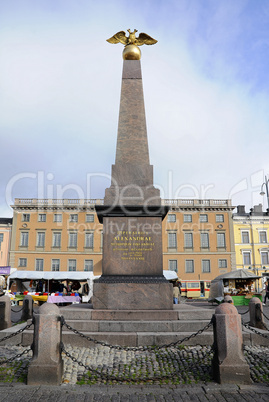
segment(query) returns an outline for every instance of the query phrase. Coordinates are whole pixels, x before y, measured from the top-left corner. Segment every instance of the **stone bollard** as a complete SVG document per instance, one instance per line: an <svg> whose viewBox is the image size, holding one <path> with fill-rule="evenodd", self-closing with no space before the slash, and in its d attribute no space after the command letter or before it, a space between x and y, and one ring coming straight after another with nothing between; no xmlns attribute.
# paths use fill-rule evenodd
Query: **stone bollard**
<svg viewBox="0 0 269 402"><path fill-rule="evenodd" d="M214 344L215 348L214 355L212 362L212 371L214 379L221 384L227 383L238 384L251 384L249 367L243 355L243 342L241 326L241 317L238 313L236 308L231 304L227 303L224 303L216 308L213 318L214 340Z"/></svg>
<svg viewBox="0 0 269 402"><path fill-rule="evenodd" d="M226 303L234 304L234 302L231 296L230 295L226 295L225 297L224 295L224 299L223 302Z"/></svg>
<svg viewBox="0 0 269 402"><path fill-rule="evenodd" d="M33 358L30 363L28 371L27 385L60 385L61 383L63 371L63 361L61 355L61 344L62 334L60 310L56 305L49 303L44 303L40 308L38 314L34 314L34 329L33 352Z"/></svg>
<svg viewBox="0 0 269 402"><path fill-rule="evenodd" d="M263 313L262 315L263 310L262 303L258 297L254 297L250 300L249 307L250 321L249 325L256 328L262 329L266 329L264 322Z"/></svg>
<svg viewBox="0 0 269 402"><path fill-rule="evenodd" d="M9 328L12 326L11 321L11 301L9 296L4 296L0 297L0 330L7 329L5 328Z"/></svg>
<svg viewBox="0 0 269 402"><path fill-rule="evenodd" d="M23 301L22 313L21 320L22 321L27 321L27 320L32 318L33 316L33 300L31 296L26 295Z"/></svg>

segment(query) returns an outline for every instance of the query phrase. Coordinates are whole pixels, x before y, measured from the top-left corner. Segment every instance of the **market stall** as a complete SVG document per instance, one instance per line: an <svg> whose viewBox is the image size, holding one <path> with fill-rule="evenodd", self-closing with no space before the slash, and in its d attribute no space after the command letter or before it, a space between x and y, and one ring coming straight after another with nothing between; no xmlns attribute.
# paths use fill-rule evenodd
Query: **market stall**
<svg viewBox="0 0 269 402"><path fill-rule="evenodd" d="M24 283L26 284L24 291L16 292L15 296L18 302L23 300L26 294L31 295L34 301L55 303L77 303L82 301L84 302L88 302L92 296L93 288L93 280L98 277L94 276L92 272L86 271L79 272L69 271L52 272L50 271L17 271L8 276L7 287L9 289L11 282L15 281L20 283L20 289L22 288L21 284ZM77 283L84 288L83 294L79 295L77 291L72 290L72 285ZM57 285L61 285L61 288L65 290L65 294L60 291L55 290ZM69 285L64 284L64 280ZM39 285L39 291L36 291L38 287ZM70 291L68 287L70 284ZM49 290L54 290L50 292Z"/></svg>
<svg viewBox="0 0 269 402"><path fill-rule="evenodd" d="M248 305L252 297L258 297L262 301L262 294L256 291L257 287L255 285L256 280L262 278L247 270L241 269L239 270L235 270L225 274L220 275L214 279L211 283L210 291L208 301L211 302L215 301L219 303L223 301L225 295L229 295L232 297L235 306Z"/></svg>

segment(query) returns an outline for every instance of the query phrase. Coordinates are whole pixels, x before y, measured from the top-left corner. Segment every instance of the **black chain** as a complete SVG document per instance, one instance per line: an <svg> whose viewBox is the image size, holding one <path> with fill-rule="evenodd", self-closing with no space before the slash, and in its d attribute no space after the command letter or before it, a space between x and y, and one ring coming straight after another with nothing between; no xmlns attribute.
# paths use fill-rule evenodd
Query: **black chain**
<svg viewBox="0 0 269 402"><path fill-rule="evenodd" d="M243 315L248 313L249 311L249 309L246 309L248 310L242 313L239 312L240 315Z"/></svg>
<svg viewBox="0 0 269 402"><path fill-rule="evenodd" d="M80 366L99 376L101 378L106 380L107 381L113 380L117 381L130 382L135 382L148 381L163 380L168 379L175 378L177 374L181 373L181 370L176 370L176 368L172 374L168 374L148 377L138 377L140 378L128 377L123 376L118 377L108 373L104 373L93 368L87 365L80 361L79 361L68 352L65 350L63 343L61 346L61 351L65 353L65 355Z"/></svg>
<svg viewBox="0 0 269 402"><path fill-rule="evenodd" d="M23 306L22 308L18 310L13 310L11 307L11 311L15 313L21 312L23 310Z"/></svg>
<svg viewBox="0 0 269 402"><path fill-rule="evenodd" d="M31 348L27 348L29 349L26 349L22 352L9 359L6 359L0 362L0 366L9 362L11 362L25 354L29 352L30 350L31 352Z"/></svg>
<svg viewBox="0 0 269 402"><path fill-rule="evenodd" d="M23 328L14 333L12 333L12 334L5 337L1 339L0 338L0 342L4 341L13 337L21 333L30 328L33 324L33 322L27 325Z"/></svg>
<svg viewBox="0 0 269 402"><path fill-rule="evenodd" d="M258 331L252 327L248 324L246 324L242 323L242 325L251 331L265 338L269 339L269 336Z"/></svg>
<svg viewBox="0 0 269 402"><path fill-rule="evenodd" d="M265 314L262 310L263 317L264 316L268 321L269 319Z"/></svg>
<svg viewBox="0 0 269 402"><path fill-rule="evenodd" d="M66 326L69 330L93 343L98 344L102 346L108 347L112 349L120 350L133 351L151 351L160 350L160 349L178 345L192 338L193 338L202 333L210 327L213 323L212 318L211 320L205 327L190 335L180 340L167 344L160 346L148 346L132 347L128 347L108 344L102 341L99 341L83 334L83 333L73 328L68 324L65 322L63 315L62 318L62 325Z"/></svg>

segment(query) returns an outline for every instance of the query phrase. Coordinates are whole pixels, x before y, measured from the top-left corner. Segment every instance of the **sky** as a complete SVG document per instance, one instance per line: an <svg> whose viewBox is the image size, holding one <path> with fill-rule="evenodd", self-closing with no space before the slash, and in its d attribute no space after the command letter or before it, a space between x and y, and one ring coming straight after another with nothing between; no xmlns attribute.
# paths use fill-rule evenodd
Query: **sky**
<svg viewBox="0 0 269 402"><path fill-rule="evenodd" d="M0 217L11 217L14 198L104 198L105 188L110 186L111 165L115 162L115 157L122 71L122 44L112 45L105 41L118 31L130 29L146 33L159 41L155 46L142 46L142 73L150 156L150 160L154 167L154 183L161 191L162 198L231 199L234 206L244 204L248 209L262 202L264 210L268 207L266 197L260 195L261 186L269 175L269 4L268 0L139 0L133 2L122 0L0 0L0 136L1 158L0 181Z"/></svg>

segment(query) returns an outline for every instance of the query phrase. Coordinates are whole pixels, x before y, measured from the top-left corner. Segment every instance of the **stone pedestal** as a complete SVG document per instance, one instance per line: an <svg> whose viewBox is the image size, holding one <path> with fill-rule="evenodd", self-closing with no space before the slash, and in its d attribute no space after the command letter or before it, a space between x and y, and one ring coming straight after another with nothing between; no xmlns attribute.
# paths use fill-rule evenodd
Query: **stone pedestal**
<svg viewBox="0 0 269 402"><path fill-rule="evenodd" d="M3 296L1 297L0 298L0 330L1 330L12 327L11 326L11 304L9 296Z"/></svg>
<svg viewBox="0 0 269 402"><path fill-rule="evenodd" d="M263 312L263 308L261 300L257 297L253 297L250 301L249 306L250 322L249 325L256 328L262 329L266 329L264 322L264 318L262 312Z"/></svg>
<svg viewBox="0 0 269 402"><path fill-rule="evenodd" d="M60 348L62 335L60 311L56 305L49 303L45 303L40 308L38 314L35 314L34 332L33 351L33 358L29 365L27 383L29 385L60 385L62 380L63 366L63 362Z"/></svg>
<svg viewBox="0 0 269 402"><path fill-rule="evenodd" d="M217 307L214 316L214 341L215 351L212 363L212 370L214 379L221 384L227 383L236 384L251 384L249 367L243 355L243 343L241 325L241 317L238 313L236 308L231 304L227 303L224 303Z"/></svg>

